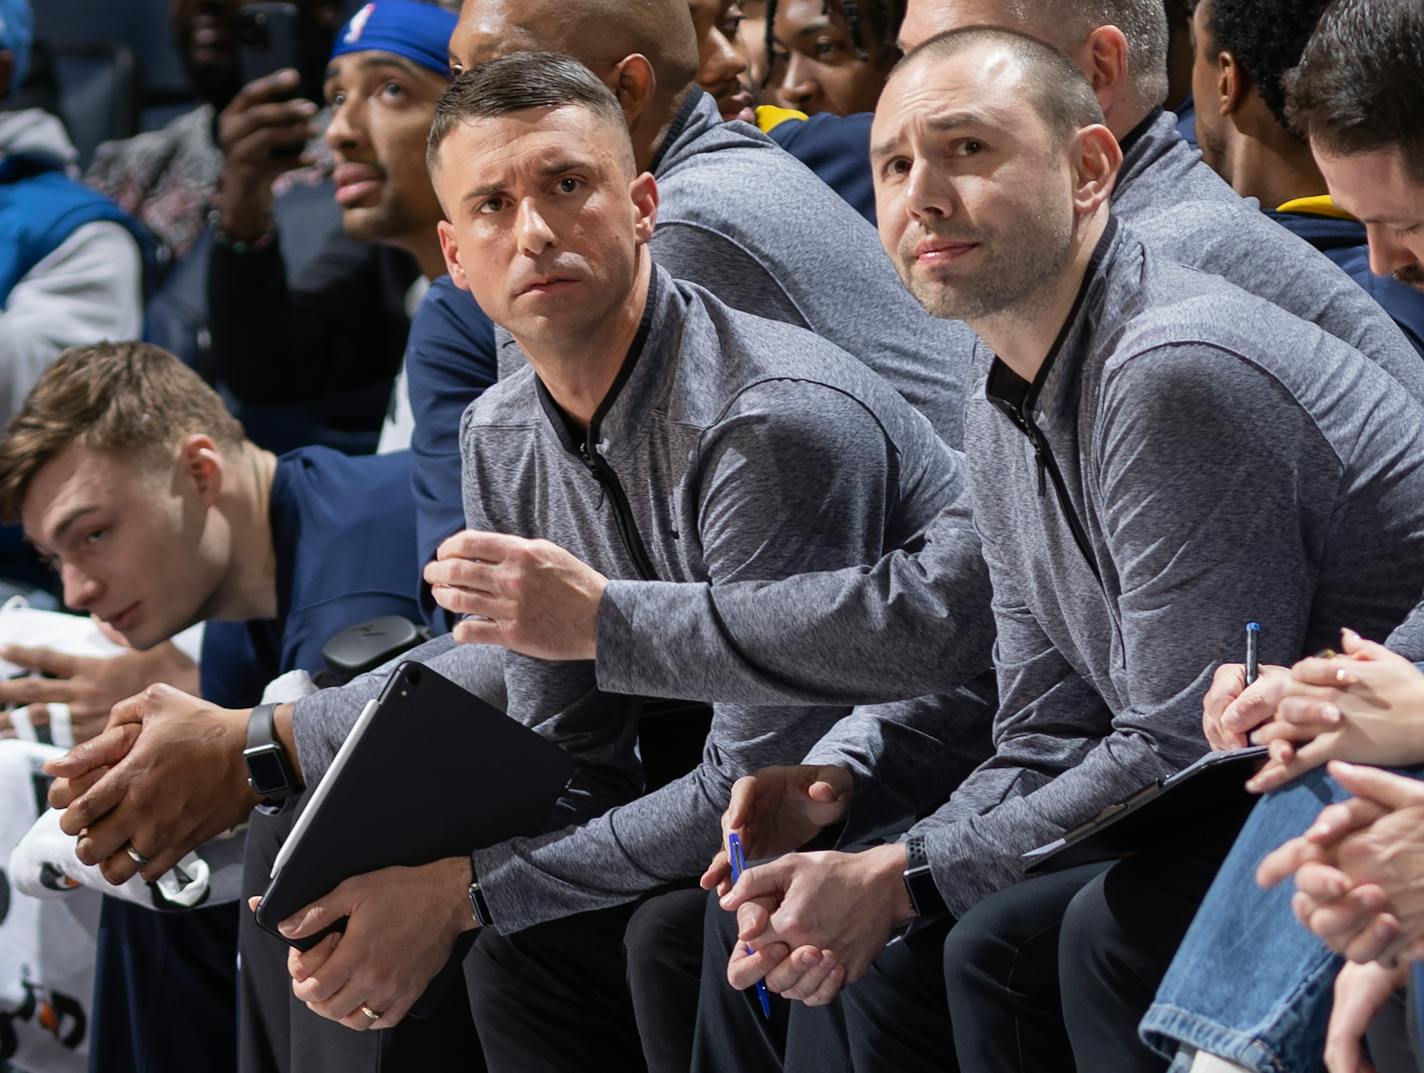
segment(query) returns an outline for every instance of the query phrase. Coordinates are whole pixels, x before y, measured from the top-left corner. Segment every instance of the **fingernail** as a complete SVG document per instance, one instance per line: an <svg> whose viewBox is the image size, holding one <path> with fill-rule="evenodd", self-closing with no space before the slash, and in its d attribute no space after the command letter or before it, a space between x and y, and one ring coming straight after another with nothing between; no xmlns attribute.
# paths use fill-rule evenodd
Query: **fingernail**
<svg viewBox="0 0 1424 1073"><path fill-rule="evenodd" d="M731 908L733 893L729 892L719 899L719 904L725 909Z"/></svg>
<svg viewBox="0 0 1424 1073"><path fill-rule="evenodd" d="M821 953L807 950L801 953L799 960L802 965L809 968L819 964L821 960Z"/></svg>
<svg viewBox="0 0 1424 1073"><path fill-rule="evenodd" d="M1342 629L1342 636L1351 640L1358 640L1360 635L1351 628L1346 627Z"/></svg>
<svg viewBox="0 0 1424 1073"><path fill-rule="evenodd" d="M1330 834L1332 829L1330 825L1326 823L1318 823L1311 828L1307 833L1308 836L1313 836L1319 838L1325 838Z"/></svg>
<svg viewBox="0 0 1424 1073"><path fill-rule="evenodd" d="M297 922L293 921L284 921L278 925L278 931L283 935L289 937L296 932L298 927Z"/></svg>
<svg viewBox="0 0 1424 1073"><path fill-rule="evenodd" d="M1321 708L1321 715L1325 722L1333 724L1339 723L1341 719L1341 714L1340 709L1332 704L1327 704ZM1336 679L1343 682L1344 681L1343 672Z"/></svg>
<svg viewBox="0 0 1424 1073"><path fill-rule="evenodd" d="M1236 710L1232 709L1228 709L1228 711L1223 714L1222 721L1225 726L1232 729L1236 729L1242 721L1240 716Z"/></svg>

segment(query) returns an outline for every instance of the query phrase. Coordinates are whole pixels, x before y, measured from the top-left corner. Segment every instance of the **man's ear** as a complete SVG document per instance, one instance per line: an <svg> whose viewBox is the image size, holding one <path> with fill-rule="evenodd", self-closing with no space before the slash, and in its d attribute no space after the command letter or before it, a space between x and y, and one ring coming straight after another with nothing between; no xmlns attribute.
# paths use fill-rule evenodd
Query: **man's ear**
<svg viewBox="0 0 1424 1073"><path fill-rule="evenodd" d="M1097 28L1088 36L1072 58L1088 79L1105 113L1110 111L1114 103L1126 93L1130 74L1128 55L1128 45L1125 35L1116 26L1106 25Z"/></svg>
<svg viewBox="0 0 1424 1073"><path fill-rule="evenodd" d="M440 220L436 226L443 256L451 279L460 290L469 291L470 287L463 268L458 260L459 248L458 238L452 224L446 220Z"/></svg>
<svg viewBox="0 0 1424 1073"><path fill-rule="evenodd" d="M1073 169L1073 200L1075 213L1080 216L1087 216L1110 199L1123 158L1119 143L1105 125L1096 124L1080 130L1075 136L1071 151L1070 163Z"/></svg>
<svg viewBox="0 0 1424 1073"><path fill-rule="evenodd" d="M189 480L205 504L210 507L216 504L223 488L224 462L221 452L212 438L205 434L195 433L187 436L180 442L178 454L178 468L181 474Z"/></svg>
<svg viewBox="0 0 1424 1073"><path fill-rule="evenodd" d="M652 238L656 225L660 196L654 176L648 172L644 172L630 183L630 195L637 214L635 234L639 244L645 243Z"/></svg>
<svg viewBox="0 0 1424 1073"><path fill-rule="evenodd" d="M1242 67L1231 52L1223 51L1218 54L1216 61L1218 76L1217 83L1218 109L1221 116L1229 116L1241 108L1248 88L1248 80Z"/></svg>
<svg viewBox="0 0 1424 1073"><path fill-rule="evenodd" d="M626 57L615 66L612 77L608 84L616 96L623 111L630 131L635 127L651 102L657 87L656 77L652 65L644 55L634 53Z"/></svg>

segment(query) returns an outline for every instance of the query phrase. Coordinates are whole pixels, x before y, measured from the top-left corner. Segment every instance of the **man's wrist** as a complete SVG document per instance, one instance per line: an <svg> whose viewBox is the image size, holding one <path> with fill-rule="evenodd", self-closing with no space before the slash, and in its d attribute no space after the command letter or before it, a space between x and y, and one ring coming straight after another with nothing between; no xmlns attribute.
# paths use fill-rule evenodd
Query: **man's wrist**
<svg viewBox="0 0 1424 1073"><path fill-rule="evenodd" d="M440 873L440 887L449 894L442 900L450 909L452 922L456 936L480 926L472 911L469 890L473 877L472 860L468 855L443 859L437 863Z"/></svg>
<svg viewBox="0 0 1424 1073"><path fill-rule="evenodd" d="M256 244L270 233L273 201L269 182L257 182L233 181L231 172L223 179L223 190L216 218L217 227L230 241Z"/></svg>
<svg viewBox="0 0 1424 1073"><path fill-rule="evenodd" d="M890 902L894 925L900 927L915 919L916 913L904 881L904 874L909 862L904 843L893 843L863 851L874 858L873 867L876 884L885 890Z"/></svg>

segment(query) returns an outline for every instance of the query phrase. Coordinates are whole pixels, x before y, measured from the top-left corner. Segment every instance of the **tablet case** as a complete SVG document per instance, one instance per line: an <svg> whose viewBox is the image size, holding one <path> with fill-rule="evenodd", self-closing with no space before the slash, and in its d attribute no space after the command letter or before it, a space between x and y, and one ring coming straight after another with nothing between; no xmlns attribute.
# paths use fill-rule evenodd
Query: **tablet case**
<svg viewBox="0 0 1424 1073"><path fill-rule="evenodd" d="M269 883L255 917L260 927L298 949L309 949L332 930L344 930L344 920L318 935L290 942L275 927L350 877L393 866L415 866L471 852L517 836L539 833L573 772L574 759L561 748L422 664L407 660L396 666L371 715L360 720L307 803L307 810L292 831L289 855ZM451 961L412 1011L415 1015L433 1005L434 994L468 950L477 933L469 931Z"/></svg>
<svg viewBox="0 0 1424 1073"><path fill-rule="evenodd" d="M1190 766L1166 778L1155 781L1122 802L1110 805L1089 821L1066 833L1063 837L1022 855L1028 875L1123 858L1187 825L1204 822L1236 822L1243 819L1259 798L1245 791L1244 784L1266 758L1266 747L1254 746L1241 749L1208 753Z"/></svg>

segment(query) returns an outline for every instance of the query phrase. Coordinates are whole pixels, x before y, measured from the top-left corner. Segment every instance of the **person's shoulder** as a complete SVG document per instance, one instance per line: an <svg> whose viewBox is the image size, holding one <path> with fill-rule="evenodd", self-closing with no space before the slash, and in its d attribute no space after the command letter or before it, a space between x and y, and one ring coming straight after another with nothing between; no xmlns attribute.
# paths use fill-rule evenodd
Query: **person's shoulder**
<svg viewBox="0 0 1424 1073"><path fill-rule="evenodd" d="M697 284L680 281L675 284L684 309L681 337L684 358L679 364L680 375L705 382L685 393L725 401L741 396L743 404L754 398L762 403L782 392L798 397L829 392L851 399L868 413L879 414L911 409L872 369L837 345L805 328L738 310ZM719 361L698 360L709 351L718 353Z"/></svg>

